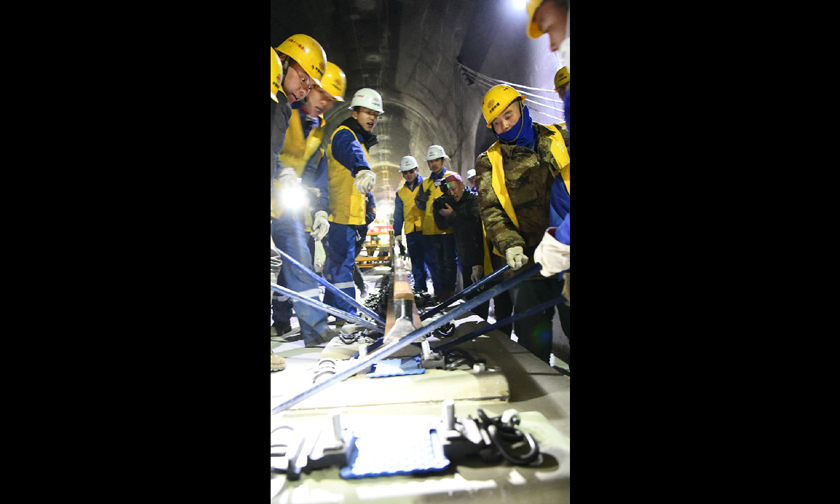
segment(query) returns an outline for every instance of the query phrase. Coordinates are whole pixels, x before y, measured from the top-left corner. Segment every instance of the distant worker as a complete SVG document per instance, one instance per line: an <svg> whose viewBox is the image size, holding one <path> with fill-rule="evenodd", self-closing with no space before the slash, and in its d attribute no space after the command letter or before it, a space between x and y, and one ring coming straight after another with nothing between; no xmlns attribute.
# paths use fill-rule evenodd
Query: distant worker
<svg viewBox="0 0 840 504"><path fill-rule="evenodd" d="M422 183L420 190L415 198L416 206L425 212L425 217L423 223L423 232L429 248L433 251L433 260L427 259L427 263L432 263L430 267L435 295L435 301L439 303L453 296L456 285L456 248L455 239L451 228L441 229L435 224L432 201L444 195L439 186L444 178L449 173L445 164L449 158L441 145L432 145L427 149L426 160L431 171L430 177Z"/></svg>
<svg viewBox="0 0 840 504"><path fill-rule="evenodd" d="M402 250L402 242L401 237L404 232L409 257L411 261L411 271L414 284L413 289L415 297L419 297L421 302L428 300L430 296L427 291L426 256L424 251L427 247L423 232L423 223L425 216L425 211L417 207L414 200L423 183L423 178L419 173L419 166L414 156L404 156L401 160L399 169L405 182L396 193L393 227L397 244ZM434 264L429 264L429 269L433 268Z"/></svg>
<svg viewBox="0 0 840 504"><path fill-rule="evenodd" d="M376 177L370 166L369 151L379 141L372 132L380 116L384 112L381 95L371 88L362 88L355 93L350 103L351 116L341 123L333 134L327 151L329 159L328 181L330 200L328 245L324 270L324 278L355 300L355 286L352 274L355 258L357 227L365 225L366 195L374 188ZM353 315L358 315L355 306L326 290L323 302Z"/></svg>
<svg viewBox="0 0 840 504"><path fill-rule="evenodd" d="M444 190L444 195L434 200L433 205L435 210L434 217L436 224L439 228L453 228L457 247L458 260L462 267L463 284L465 288L481 280L485 275L485 239L479 211L478 197L466 188L460 175L456 173L450 173L445 177L441 186ZM489 301L475 307L472 311L484 319L488 317ZM488 275L492 269L488 263Z"/></svg>
<svg viewBox="0 0 840 504"><path fill-rule="evenodd" d="M469 169L467 173L467 179L469 185L467 189L477 195L476 181L475 177L476 173L475 169Z"/></svg>

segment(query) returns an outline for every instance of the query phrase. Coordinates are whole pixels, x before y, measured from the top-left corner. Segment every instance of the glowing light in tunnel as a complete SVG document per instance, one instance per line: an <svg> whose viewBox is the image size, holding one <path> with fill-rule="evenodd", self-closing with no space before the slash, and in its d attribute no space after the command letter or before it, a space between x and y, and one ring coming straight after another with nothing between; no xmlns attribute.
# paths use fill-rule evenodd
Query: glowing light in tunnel
<svg viewBox="0 0 840 504"><path fill-rule="evenodd" d="M377 216L381 216L384 217L388 216L392 214L394 210L393 204L389 202L385 202L377 205Z"/></svg>
<svg viewBox="0 0 840 504"><path fill-rule="evenodd" d="M527 0L511 0L512 5L516 8L516 9L525 11L526 10L526 6Z"/></svg>

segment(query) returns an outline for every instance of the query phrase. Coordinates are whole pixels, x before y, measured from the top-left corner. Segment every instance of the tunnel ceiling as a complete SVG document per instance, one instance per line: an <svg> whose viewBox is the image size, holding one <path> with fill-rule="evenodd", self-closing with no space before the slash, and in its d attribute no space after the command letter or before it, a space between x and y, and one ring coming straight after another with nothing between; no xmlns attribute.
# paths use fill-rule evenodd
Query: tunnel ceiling
<svg viewBox="0 0 840 504"><path fill-rule="evenodd" d="M374 193L378 208L393 208L394 193L403 182L397 168L403 155L412 155L419 161L421 176L429 176L424 154L429 145L440 144L451 158L448 168L463 175L474 166L476 155L486 149L495 139L485 125L480 109L482 96L493 83L472 77L458 64L496 80L550 91L533 93L547 98L529 105L536 122L559 122L560 112L540 105L552 97L553 77L561 62L556 54L549 53L547 36L531 40L526 34L527 14L519 1L505 0L306 0L299 2L272 0L270 42L275 48L292 34L302 33L312 36L322 44L329 60L335 63L345 72L348 81L347 102L337 104L326 115L328 135L350 114L347 105L354 92L363 87L373 88L382 95L385 112L373 132L380 142L370 150L371 163L378 177Z"/></svg>

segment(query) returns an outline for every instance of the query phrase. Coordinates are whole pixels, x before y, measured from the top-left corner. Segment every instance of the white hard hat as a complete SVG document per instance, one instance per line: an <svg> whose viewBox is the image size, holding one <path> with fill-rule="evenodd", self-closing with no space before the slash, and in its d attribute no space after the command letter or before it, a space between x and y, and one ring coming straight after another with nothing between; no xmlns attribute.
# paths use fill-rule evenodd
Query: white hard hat
<svg viewBox="0 0 840 504"><path fill-rule="evenodd" d="M468 179L472 178L476 176L476 173L475 169L469 169L467 173L467 177Z"/></svg>
<svg viewBox="0 0 840 504"><path fill-rule="evenodd" d="M355 93L348 108L352 110L352 109L358 106L362 106L375 111L381 114L384 114L381 95L375 90L368 88L362 88Z"/></svg>
<svg viewBox="0 0 840 504"><path fill-rule="evenodd" d="M417 160L412 156L405 156L401 159L400 166L400 172L406 172L412 170L419 167Z"/></svg>
<svg viewBox="0 0 840 504"><path fill-rule="evenodd" d="M428 148L426 156L426 160L428 161L440 158L448 157L445 152L442 146L438 145L433 145Z"/></svg>

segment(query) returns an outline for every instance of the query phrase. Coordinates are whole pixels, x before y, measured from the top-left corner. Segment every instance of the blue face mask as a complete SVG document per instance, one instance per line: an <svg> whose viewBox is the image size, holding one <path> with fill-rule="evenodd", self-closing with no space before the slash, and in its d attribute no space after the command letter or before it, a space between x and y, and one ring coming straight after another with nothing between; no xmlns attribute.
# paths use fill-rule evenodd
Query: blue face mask
<svg viewBox="0 0 840 504"><path fill-rule="evenodd" d="M534 143L534 133L532 120L530 116L529 110L527 105L522 104L520 121L506 132L498 136L503 141L510 143L514 143L515 145L528 147Z"/></svg>

